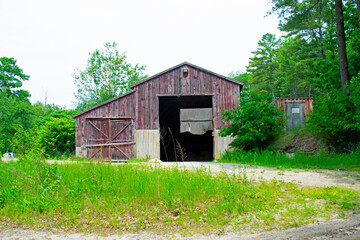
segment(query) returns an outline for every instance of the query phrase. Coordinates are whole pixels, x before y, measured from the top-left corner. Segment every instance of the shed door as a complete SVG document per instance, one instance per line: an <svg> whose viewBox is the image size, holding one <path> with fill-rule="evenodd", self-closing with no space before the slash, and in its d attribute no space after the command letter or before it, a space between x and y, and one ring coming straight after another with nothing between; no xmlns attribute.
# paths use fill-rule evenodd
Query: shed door
<svg viewBox="0 0 360 240"><path fill-rule="evenodd" d="M133 156L134 136L134 123L132 118L88 118L86 121L86 126L87 136L86 140L87 156L91 158L109 160L125 160L130 158Z"/></svg>
<svg viewBox="0 0 360 240"><path fill-rule="evenodd" d="M292 129L299 126L304 126L304 122L306 114L305 107L305 102L289 102L288 104L287 102L287 107L286 112L288 117L289 115L287 126L287 130Z"/></svg>

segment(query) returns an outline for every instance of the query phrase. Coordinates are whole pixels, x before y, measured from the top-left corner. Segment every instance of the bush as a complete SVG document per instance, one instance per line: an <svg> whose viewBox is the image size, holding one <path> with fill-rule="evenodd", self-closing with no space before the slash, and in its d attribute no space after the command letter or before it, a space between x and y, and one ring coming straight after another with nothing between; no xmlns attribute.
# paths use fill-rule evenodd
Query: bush
<svg viewBox="0 0 360 240"><path fill-rule="evenodd" d="M36 158L42 158L43 156L44 151L39 142L39 136L37 133L37 129L35 128L31 129L27 129L27 130L22 127L19 127L10 142L11 149L20 157L29 156L27 157Z"/></svg>
<svg viewBox="0 0 360 240"><path fill-rule="evenodd" d="M227 128L221 129L220 136L231 136L235 138L231 144L232 147L248 151L257 148L261 150L265 149L275 138L282 130L285 125L284 111L276 108L276 106L271 104L272 100L272 95L259 92L243 92L239 106L235 109L225 111L222 115L226 119L223 121L231 121L231 124Z"/></svg>
<svg viewBox="0 0 360 240"><path fill-rule="evenodd" d="M356 78L354 78L348 88L350 95L346 96L340 89L333 89L328 96L324 96L314 103L314 110L308 121L308 127L313 134L321 139L329 146L337 152L351 151L349 152L355 151L360 141L360 98L359 94L360 90L360 75Z"/></svg>
<svg viewBox="0 0 360 240"><path fill-rule="evenodd" d="M60 118L52 118L44 123L39 129L38 133L40 137L40 145L44 148L46 155L51 156L55 156L59 154L69 154L74 151L75 141L75 120L69 116L65 116Z"/></svg>

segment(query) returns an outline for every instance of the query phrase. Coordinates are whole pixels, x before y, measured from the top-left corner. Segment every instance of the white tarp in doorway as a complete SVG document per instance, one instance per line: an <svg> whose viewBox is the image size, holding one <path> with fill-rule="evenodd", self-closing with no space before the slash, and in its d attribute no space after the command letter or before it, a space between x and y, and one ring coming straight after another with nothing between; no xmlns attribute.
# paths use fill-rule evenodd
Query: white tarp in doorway
<svg viewBox="0 0 360 240"><path fill-rule="evenodd" d="M181 133L188 132L195 135L200 135L205 134L208 130L213 130L212 119L212 108L199 108L195 109L180 109L180 131Z"/></svg>

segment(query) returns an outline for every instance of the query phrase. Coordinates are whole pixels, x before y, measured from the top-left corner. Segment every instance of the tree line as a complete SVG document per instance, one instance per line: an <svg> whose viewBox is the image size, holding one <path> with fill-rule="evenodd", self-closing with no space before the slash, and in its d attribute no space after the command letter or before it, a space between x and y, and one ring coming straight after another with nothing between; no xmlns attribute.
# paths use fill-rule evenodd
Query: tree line
<svg viewBox="0 0 360 240"><path fill-rule="evenodd" d="M15 58L1 57L0 60L0 153L9 152L15 152L20 155L26 155L40 157L67 157L73 154L75 147L75 121L72 116L86 109L96 105L127 92L132 84L146 77L144 72L145 66L137 64L134 66L127 61L125 53L120 53L115 42L111 43L107 42L104 46L104 50L97 49L89 54L88 64L84 70L75 69L73 76L78 91L74 94L77 100L75 109L69 109L52 104L45 104L38 102L31 104L29 97L31 96L29 92L21 89L23 82L28 80L30 76L24 74L22 69L17 66Z"/></svg>
<svg viewBox="0 0 360 240"><path fill-rule="evenodd" d="M239 72L230 74L234 79L245 83L242 99L239 108L235 111L228 111L223 115L235 125L223 131L223 135L242 136L238 139L243 139L245 133L250 135L243 140L244 144L236 144L238 148L248 148L246 143L257 142L256 146L265 149L284 124L285 119L276 120L281 113L266 114L265 110L254 113L251 102L261 99L266 102L268 107L270 102L277 98L314 97L314 110L308 120L306 126L312 134L320 138L335 151L346 152L360 150L360 99L359 95L360 89L360 2L355 0L342 1L338 0L304 0L300 1L292 0L270 0L272 8L267 14L276 14L280 20L279 28L283 34L281 38L269 33L264 34L258 43L258 48L254 51L245 72ZM246 122L253 121L264 122L272 120L270 124L244 127ZM257 95L261 95L260 99Z"/></svg>

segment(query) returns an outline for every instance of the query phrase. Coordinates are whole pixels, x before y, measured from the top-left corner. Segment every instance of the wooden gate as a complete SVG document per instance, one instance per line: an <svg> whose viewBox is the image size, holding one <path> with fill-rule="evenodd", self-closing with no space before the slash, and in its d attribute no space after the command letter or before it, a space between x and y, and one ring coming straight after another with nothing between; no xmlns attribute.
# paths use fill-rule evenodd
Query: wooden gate
<svg viewBox="0 0 360 240"><path fill-rule="evenodd" d="M87 156L90 158L106 160L115 161L127 160L133 156L134 136L134 117L121 117L119 118L86 118L86 146Z"/></svg>

